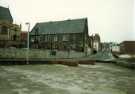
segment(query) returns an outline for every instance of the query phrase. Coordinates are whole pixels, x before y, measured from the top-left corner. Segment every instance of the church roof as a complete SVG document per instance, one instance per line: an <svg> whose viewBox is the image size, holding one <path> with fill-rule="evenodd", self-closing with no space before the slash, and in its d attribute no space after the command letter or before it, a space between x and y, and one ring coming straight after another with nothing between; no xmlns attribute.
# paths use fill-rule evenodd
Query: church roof
<svg viewBox="0 0 135 94"><path fill-rule="evenodd" d="M34 35L37 30L39 34L50 34L65 33L79 33L84 32L84 28L86 27L87 23L87 18L83 18L79 19L67 20L61 21L47 22L41 23L37 23L34 27L31 32L31 36L33 33Z"/></svg>

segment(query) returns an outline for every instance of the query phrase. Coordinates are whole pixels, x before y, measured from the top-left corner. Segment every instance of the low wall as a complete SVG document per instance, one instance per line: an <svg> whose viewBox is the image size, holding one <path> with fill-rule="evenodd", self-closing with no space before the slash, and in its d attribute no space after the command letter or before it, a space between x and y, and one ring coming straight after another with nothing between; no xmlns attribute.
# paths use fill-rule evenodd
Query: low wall
<svg viewBox="0 0 135 94"><path fill-rule="evenodd" d="M0 51L0 58L26 58L28 55L30 59L31 58L78 58L86 56L84 55L86 54L82 52L68 51L70 52L66 51L56 51L58 50L53 51L49 50L35 49L30 49L28 53L27 49L23 49L9 48L1 48ZM29 55L28 54L29 52Z"/></svg>

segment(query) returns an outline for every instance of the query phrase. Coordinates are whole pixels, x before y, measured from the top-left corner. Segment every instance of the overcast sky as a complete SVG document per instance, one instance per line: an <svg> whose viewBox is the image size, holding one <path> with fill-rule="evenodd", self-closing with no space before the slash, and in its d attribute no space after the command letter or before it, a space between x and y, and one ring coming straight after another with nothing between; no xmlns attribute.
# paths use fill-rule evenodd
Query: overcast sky
<svg viewBox="0 0 135 94"><path fill-rule="evenodd" d="M134 0L0 0L0 5L2 6L9 7L11 11L12 15L14 19L14 23L21 24L22 24L23 30L27 30L27 28L25 24L25 22L30 22L31 24L31 29L35 24L36 22L40 22L53 21L60 20L71 19L87 17L88 19L89 32L90 36L92 33L99 33L102 41L111 41L120 42L124 40L131 40L135 39L135 33L133 28L134 26L135 19L133 19L133 14L135 14L135 12L133 12L135 8L134 5L135 5Z"/></svg>

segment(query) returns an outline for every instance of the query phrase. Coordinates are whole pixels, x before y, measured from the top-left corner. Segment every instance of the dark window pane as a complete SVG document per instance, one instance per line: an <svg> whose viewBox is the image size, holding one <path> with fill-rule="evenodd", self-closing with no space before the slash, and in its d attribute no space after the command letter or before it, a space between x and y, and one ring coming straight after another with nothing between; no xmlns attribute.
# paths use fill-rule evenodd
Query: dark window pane
<svg viewBox="0 0 135 94"><path fill-rule="evenodd" d="M5 26L3 26L1 30L1 34L8 34L8 28Z"/></svg>

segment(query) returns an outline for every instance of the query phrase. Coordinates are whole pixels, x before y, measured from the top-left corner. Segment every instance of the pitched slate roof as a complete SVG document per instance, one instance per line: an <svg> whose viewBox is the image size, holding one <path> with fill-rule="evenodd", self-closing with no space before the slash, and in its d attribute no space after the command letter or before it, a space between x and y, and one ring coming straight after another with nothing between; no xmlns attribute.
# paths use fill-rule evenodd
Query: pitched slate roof
<svg viewBox="0 0 135 94"><path fill-rule="evenodd" d="M5 8L0 6L0 21L4 21L2 20L6 21L13 22L13 19L10 12L9 8Z"/></svg>
<svg viewBox="0 0 135 94"><path fill-rule="evenodd" d="M37 30L38 30L38 33L41 34L50 34L65 33L79 33L84 32L85 24L87 24L87 18L84 18L80 19L68 20L60 21L50 22L38 23L35 25L30 34L33 35L34 35Z"/></svg>

